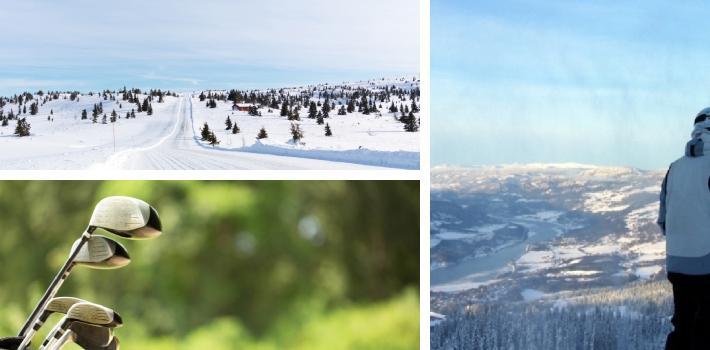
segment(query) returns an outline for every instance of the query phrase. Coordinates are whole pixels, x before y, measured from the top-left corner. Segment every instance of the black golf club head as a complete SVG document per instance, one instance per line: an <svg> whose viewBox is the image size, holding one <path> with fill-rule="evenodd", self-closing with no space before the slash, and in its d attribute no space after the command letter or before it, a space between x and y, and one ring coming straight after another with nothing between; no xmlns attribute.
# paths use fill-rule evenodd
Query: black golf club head
<svg viewBox="0 0 710 350"><path fill-rule="evenodd" d="M4 338L0 338L0 349L5 350L17 350L19 346L22 342L23 341L23 337L6 337Z"/></svg>
<svg viewBox="0 0 710 350"><path fill-rule="evenodd" d="M77 321L72 323L69 329L73 331L75 335L74 340L75 343L85 349L96 349L103 348L109 345L113 339L113 333L111 329L104 327L92 325L83 322Z"/></svg>

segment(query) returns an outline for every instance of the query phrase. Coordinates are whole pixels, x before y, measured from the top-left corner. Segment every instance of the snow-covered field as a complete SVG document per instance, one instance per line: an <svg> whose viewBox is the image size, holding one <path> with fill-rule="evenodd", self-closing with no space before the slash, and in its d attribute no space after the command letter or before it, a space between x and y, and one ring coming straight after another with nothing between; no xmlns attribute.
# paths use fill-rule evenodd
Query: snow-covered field
<svg viewBox="0 0 710 350"><path fill-rule="evenodd" d="M322 105L328 93L335 108L324 121L332 129L332 136L325 136L324 126L307 117L308 108L301 108L299 125L305 135L299 142L293 143L290 130L292 121L280 116L279 109L269 109L268 105L259 105L260 116L251 116L246 112L232 110L233 101L216 100L216 108L208 108L198 97L201 92L166 94L162 103L155 94L150 102L153 113L136 112L136 117L127 119L126 115L137 108L136 104L123 99L122 91L108 91L104 93L79 93L71 98L69 93L22 94L22 104L16 96L0 97L1 120L6 118L8 126L0 126L0 169L85 169L96 168L129 169L369 169L388 168L419 169L419 132L406 132L402 121L396 120L402 113L389 113L390 103L410 108L413 96L418 106L419 80L402 78L351 83L334 86L326 84L274 90L252 91L264 95L272 94L276 100L311 93L311 100ZM338 116L339 105L351 102L353 91L357 91L379 107L379 112L366 113L356 111ZM200 129L205 122L209 123L220 143L212 147L200 138ZM26 118L31 127L29 136L19 137L14 134L18 118ZM225 120L228 115L240 127L240 133L225 130ZM269 137L256 141L257 131L264 126ZM92 110L99 103L104 110L92 121ZM148 90L134 94L140 104L146 99ZM36 102L39 109L35 115L31 114L31 105ZM87 111L87 119L82 119L82 110ZM113 123L111 117L114 110L117 115ZM414 114L418 123L419 111Z"/></svg>

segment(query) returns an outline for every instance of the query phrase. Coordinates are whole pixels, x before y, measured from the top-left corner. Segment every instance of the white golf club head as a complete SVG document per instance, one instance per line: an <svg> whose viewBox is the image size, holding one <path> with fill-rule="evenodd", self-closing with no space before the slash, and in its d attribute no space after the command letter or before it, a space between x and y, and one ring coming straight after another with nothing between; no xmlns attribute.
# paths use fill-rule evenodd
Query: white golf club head
<svg viewBox="0 0 710 350"><path fill-rule="evenodd" d="M66 314L71 307L76 304L82 302L86 302L86 301L78 298L68 297L58 297L50 300L43 312L34 324L30 332L23 340L17 348L18 349L25 349L29 344L33 335L40 329L52 313L59 313Z"/></svg>
<svg viewBox="0 0 710 350"><path fill-rule="evenodd" d="M122 196L111 196L103 199L96 205L89 224L89 229L100 228L123 237L131 239L143 239L154 238L161 234L162 226L156 210L144 201L135 198Z"/></svg>
<svg viewBox="0 0 710 350"><path fill-rule="evenodd" d="M123 322L121 316L113 310L104 306L87 302L81 302L83 303L78 303L72 306L69 310L66 317L68 321L78 321L98 326L113 328L122 326Z"/></svg>
<svg viewBox="0 0 710 350"><path fill-rule="evenodd" d="M98 269L113 269L122 267L130 263L131 259L125 248L119 243L106 237L98 235L93 235L81 248L74 260L74 263ZM73 244L72 252L81 241L81 238Z"/></svg>

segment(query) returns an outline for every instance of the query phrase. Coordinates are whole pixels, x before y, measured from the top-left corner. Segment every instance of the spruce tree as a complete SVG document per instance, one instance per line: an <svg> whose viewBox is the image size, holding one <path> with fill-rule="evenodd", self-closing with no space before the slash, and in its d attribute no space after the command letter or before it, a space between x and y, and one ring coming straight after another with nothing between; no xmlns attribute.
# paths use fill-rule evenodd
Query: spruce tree
<svg viewBox="0 0 710 350"><path fill-rule="evenodd" d="M236 134L240 132L240 130L236 122L235 122L232 128L232 134Z"/></svg>
<svg viewBox="0 0 710 350"><path fill-rule="evenodd" d="M26 120L26 118L22 118L17 120L17 122L14 134L18 136L19 137L29 136L30 134L30 125Z"/></svg>
<svg viewBox="0 0 710 350"><path fill-rule="evenodd" d="M210 131L209 133L208 140L207 138L208 143L214 147L215 145L219 144L219 142L214 132Z"/></svg>
<svg viewBox="0 0 710 350"><path fill-rule="evenodd" d="M257 139L263 139L268 137L268 135L266 130L263 126L258 133L257 135Z"/></svg>
<svg viewBox="0 0 710 350"><path fill-rule="evenodd" d="M2 118L2 122L1 126L6 127L4 126L8 126L9 123L8 118L4 118L3 120Z"/></svg>
<svg viewBox="0 0 710 350"><path fill-rule="evenodd" d="M210 135L211 131L210 130L207 122L205 122L203 127L201 130L201 140L205 141L209 140Z"/></svg>
<svg viewBox="0 0 710 350"><path fill-rule="evenodd" d="M289 116L289 114L288 104L285 100L282 104L280 114L281 117Z"/></svg>
<svg viewBox="0 0 710 350"><path fill-rule="evenodd" d="M82 121L83 120L86 120L87 118L87 113L86 109L83 109L81 116Z"/></svg>
<svg viewBox="0 0 710 350"><path fill-rule="evenodd" d="M318 110L315 102L311 101L309 107L308 118L313 119L317 118Z"/></svg>
<svg viewBox="0 0 710 350"><path fill-rule="evenodd" d="M149 103L147 111L147 115L149 115L149 116L153 114L152 104Z"/></svg>
<svg viewBox="0 0 710 350"><path fill-rule="evenodd" d="M102 124L107 124L107 116L105 113L102 118Z"/></svg>
<svg viewBox="0 0 710 350"><path fill-rule="evenodd" d="M299 124L295 123L291 123L291 127L290 132L291 130L292 139L295 143L299 142L303 137L303 132L300 128Z"/></svg>
<svg viewBox="0 0 710 350"><path fill-rule="evenodd" d="M414 113L410 112L407 118L407 120L404 126L405 131L410 132L414 132L418 131L418 125L417 120L413 114Z"/></svg>
<svg viewBox="0 0 710 350"><path fill-rule="evenodd" d="M332 133L331 128L330 128L328 123L326 123L325 128L325 136L332 136Z"/></svg>
<svg viewBox="0 0 710 350"><path fill-rule="evenodd" d="M320 111L319 111L317 115L317 124L320 125L324 124L323 115Z"/></svg>
<svg viewBox="0 0 710 350"><path fill-rule="evenodd" d="M226 128L225 130L229 130L231 129L233 124L229 116L228 115L225 122Z"/></svg>

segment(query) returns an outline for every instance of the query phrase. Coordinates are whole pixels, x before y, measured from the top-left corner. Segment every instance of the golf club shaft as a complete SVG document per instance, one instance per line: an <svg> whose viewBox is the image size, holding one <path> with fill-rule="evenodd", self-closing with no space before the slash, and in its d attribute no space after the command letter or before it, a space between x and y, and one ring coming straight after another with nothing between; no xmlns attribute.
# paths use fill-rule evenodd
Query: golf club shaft
<svg viewBox="0 0 710 350"><path fill-rule="evenodd" d="M69 329L62 336L62 337L50 343L47 348L49 350L58 350L62 348L74 335L73 331Z"/></svg>
<svg viewBox="0 0 710 350"><path fill-rule="evenodd" d="M64 265L55 277L46 291L26 321L18 335L21 337L25 337L30 330L32 325L36 320L49 301L54 297L75 264L73 262L82 247L89 239L92 235L87 231L82 236L81 240L74 250L71 253Z"/></svg>

